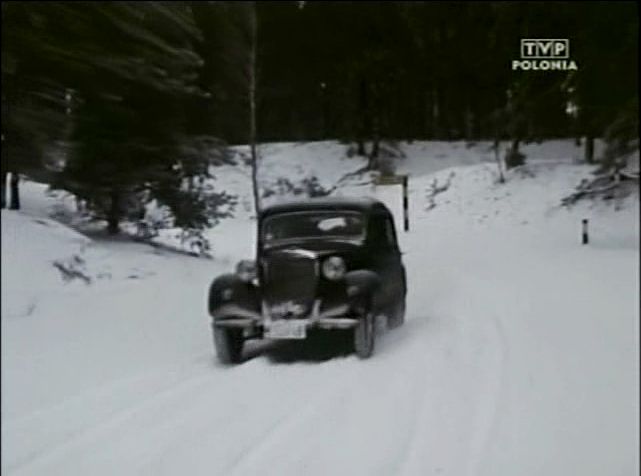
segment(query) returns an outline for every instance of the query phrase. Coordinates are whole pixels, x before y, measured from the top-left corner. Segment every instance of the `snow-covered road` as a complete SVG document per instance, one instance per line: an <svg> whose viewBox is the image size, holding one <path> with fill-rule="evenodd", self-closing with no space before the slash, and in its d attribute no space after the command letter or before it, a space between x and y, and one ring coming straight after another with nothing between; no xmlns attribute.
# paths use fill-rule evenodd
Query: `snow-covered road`
<svg viewBox="0 0 641 476"><path fill-rule="evenodd" d="M21 387L4 388L7 403L20 400L23 407L39 408L12 419L12 406L6 405L4 455L15 456L7 472L19 474L111 474L118 473L175 474L257 474L261 469L268 474L377 474L424 474L427 469L449 468L452 474L463 474L479 459L489 423L481 420L495 406L502 363L502 345L491 320L475 319L461 322L458 317L428 312L431 292L420 301L416 296L426 291L415 285L406 326L381 336L376 357L367 363L345 354L347 346L337 338L319 339L308 348L285 344L272 349L250 348L247 362L236 368L221 367L214 362L203 306L203 288L189 283L207 283L209 271L196 259L180 276L172 276L177 268L168 258L166 271L154 264L160 275L128 289L126 302L114 291L111 298L84 295L80 304L77 296L42 304L50 313L23 336L7 322L3 332L7 354L17 356L11 342L40 339L41 359L36 359L30 346L21 365L15 362L13 371L22 375ZM71 329L84 341L74 346L74 338L51 342L60 327ZM84 310L81 314L68 315L75 305ZM5 376L10 382L20 379L10 372ZM338 348L336 352L326 352L326 345ZM411 275L421 271L411 266Z"/></svg>
<svg viewBox="0 0 641 476"><path fill-rule="evenodd" d="M450 475L454 476L629 475L638 474L639 370L638 247L631 238L602 234L590 248L577 246L574 215L541 216L524 225L509 199L489 208L480 196L470 197L485 214L497 210L511 219L470 226L474 203L454 219L459 189L453 187L433 211L415 207L412 232L401 236L409 283L407 321L399 330L381 332L374 357L364 362L349 353L340 337L318 338L304 346L299 343L252 344L242 365L226 367L215 362L205 305L206 288L213 276L230 268L232 263L196 259L131 244L98 241L86 250L87 262L111 264L113 276L90 285L72 284L59 294L40 297L29 315L2 316L2 471L9 475L112 475L116 474L193 475ZM252 236L251 222L239 220L220 227L219 249L226 256L244 258L234 236ZM3 229L30 225L3 210ZM415 180L414 197L424 192Z"/></svg>

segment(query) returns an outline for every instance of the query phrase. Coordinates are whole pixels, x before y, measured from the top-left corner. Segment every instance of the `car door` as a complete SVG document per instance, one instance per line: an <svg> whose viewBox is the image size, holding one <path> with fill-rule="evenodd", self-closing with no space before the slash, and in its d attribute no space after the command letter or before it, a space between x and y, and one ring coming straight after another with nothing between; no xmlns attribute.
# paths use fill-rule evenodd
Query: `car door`
<svg viewBox="0 0 641 476"><path fill-rule="evenodd" d="M393 222L390 216L381 213L372 215L370 219L369 234L370 247L371 252L370 257L373 269L380 276L382 284L377 297L377 306L381 309L385 309L397 302L404 289L404 275L401 263L400 251L397 242Z"/></svg>
<svg viewBox="0 0 641 476"><path fill-rule="evenodd" d="M385 215L384 221L386 240L386 255L387 253L386 266L389 268L387 272L389 276L390 298L392 304L396 304L405 295L406 281L405 270L402 263L401 251L399 247L395 228L394 221L391 215Z"/></svg>

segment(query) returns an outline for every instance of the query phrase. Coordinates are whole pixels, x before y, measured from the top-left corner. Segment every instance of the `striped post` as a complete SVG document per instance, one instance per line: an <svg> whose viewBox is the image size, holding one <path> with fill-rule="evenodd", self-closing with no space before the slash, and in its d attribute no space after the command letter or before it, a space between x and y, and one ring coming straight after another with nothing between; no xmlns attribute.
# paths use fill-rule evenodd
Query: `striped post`
<svg viewBox="0 0 641 476"><path fill-rule="evenodd" d="M404 231L409 231L409 227L408 200L408 177L406 174L403 178L403 203L404 225Z"/></svg>
<svg viewBox="0 0 641 476"><path fill-rule="evenodd" d="M582 223L582 244L584 245L588 244L589 240L588 235L588 220L583 218Z"/></svg>

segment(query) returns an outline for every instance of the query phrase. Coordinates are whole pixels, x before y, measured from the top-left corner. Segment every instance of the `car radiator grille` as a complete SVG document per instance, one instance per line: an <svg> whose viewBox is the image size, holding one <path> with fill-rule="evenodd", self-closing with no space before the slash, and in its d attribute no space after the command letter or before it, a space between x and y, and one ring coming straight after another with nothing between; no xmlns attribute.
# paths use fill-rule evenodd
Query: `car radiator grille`
<svg viewBox="0 0 641 476"><path fill-rule="evenodd" d="M263 285L263 297L273 318L289 318L306 317L311 310L316 292L318 278L317 260L311 257L289 252L279 252L271 256L265 264L265 281Z"/></svg>

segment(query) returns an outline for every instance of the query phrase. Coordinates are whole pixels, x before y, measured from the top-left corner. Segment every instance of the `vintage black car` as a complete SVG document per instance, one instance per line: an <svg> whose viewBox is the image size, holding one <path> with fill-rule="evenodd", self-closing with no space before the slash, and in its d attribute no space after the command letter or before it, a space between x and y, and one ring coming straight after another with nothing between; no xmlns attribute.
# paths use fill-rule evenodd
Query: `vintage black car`
<svg viewBox="0 0 641 476"><path fill-rule="evenodd" d="M222 363L235 363L241 360L244 340L256 338L281 339L305 339L311 329L346 330L352 333L355 353L363 359L372 356L376 334L375 320L378 315L386 315L389 328L403 324L405 310L406 274L402 262L392 215L383 203L373 199L321 198L276 205L263 209L258 218L258 235L255 261L244 260L239 263L235 273L219 276L210 286L208 301L216 353Z"/></svg>

